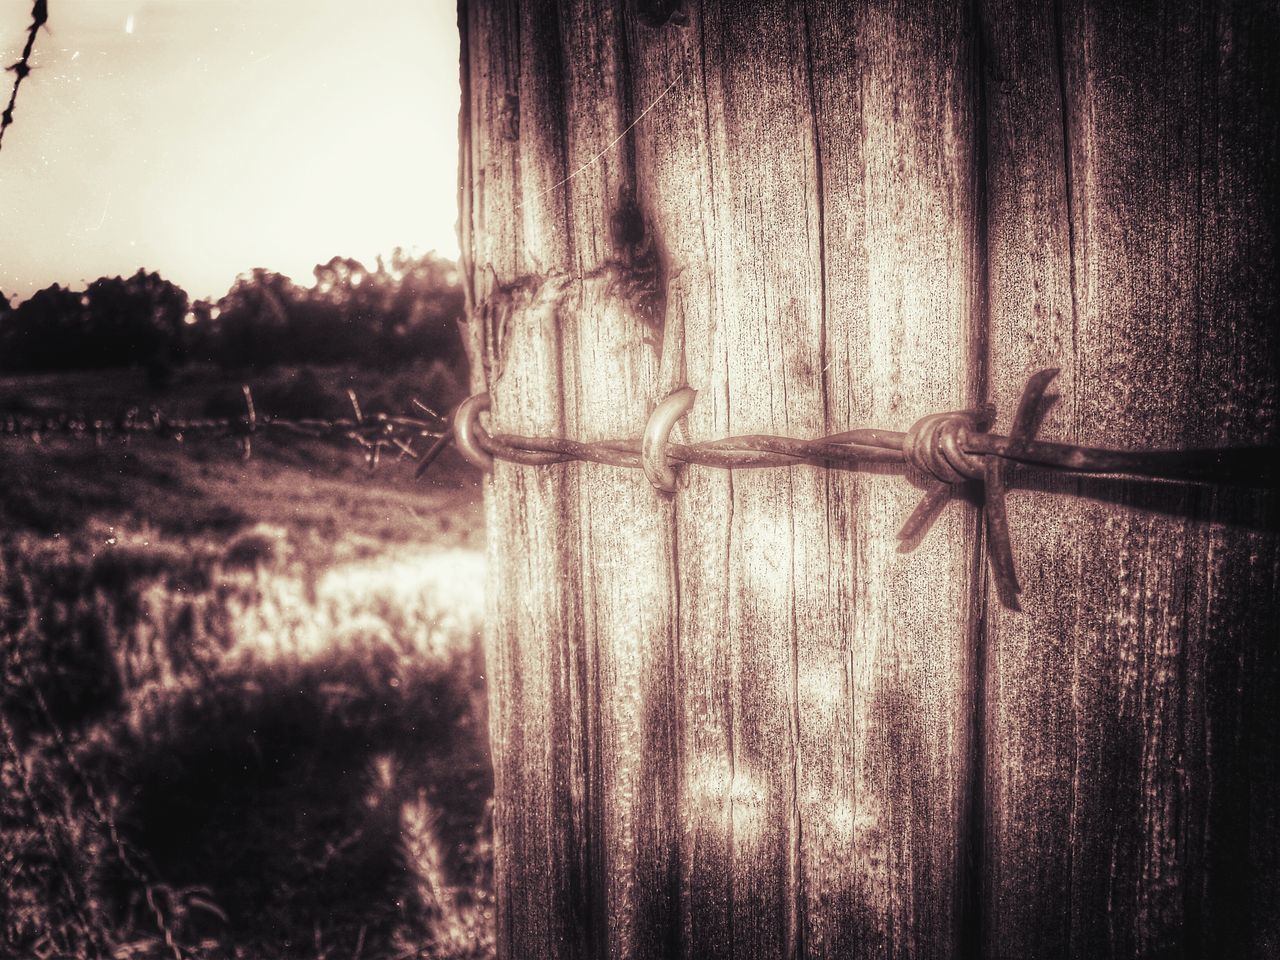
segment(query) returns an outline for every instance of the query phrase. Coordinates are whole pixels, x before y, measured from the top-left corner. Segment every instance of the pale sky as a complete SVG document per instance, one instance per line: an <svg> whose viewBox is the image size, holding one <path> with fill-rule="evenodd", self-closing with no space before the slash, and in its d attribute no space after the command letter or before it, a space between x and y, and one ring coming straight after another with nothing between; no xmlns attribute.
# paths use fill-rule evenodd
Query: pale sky
<svg viewBox="0 0 1280 960"><path fill-rule="evenodd" d="M454 0L52 0L48 30L42 31L0 157L0 292L19 299L54 281L77 288L99 276L156 270L195 297L221 296L240 273L262 265L309 285L313 266L338 254L371 261L397 246L456 257L458 41ZM28 21L31 0L0 0L0 55L5 65L18 59ZM12 73L0 76L6 102Z"/></svg>

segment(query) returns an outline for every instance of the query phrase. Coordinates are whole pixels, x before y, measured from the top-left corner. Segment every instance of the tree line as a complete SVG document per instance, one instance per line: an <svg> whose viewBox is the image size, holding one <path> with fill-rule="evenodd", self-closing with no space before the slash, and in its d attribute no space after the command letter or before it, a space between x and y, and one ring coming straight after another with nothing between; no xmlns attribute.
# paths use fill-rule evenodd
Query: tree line
<svg viewBox="0 0 1280 960"><path fill-rule="evenodd" d="M78 370L140 366L158 381L186 363L211 363L232 371L280 365L352 363L372 367L390 367L421 359L440 359L453 368L465 362L457 325L463 314L463 298L456 264L430 253L415 258L398 249L371 268L356 259L336 257L313 268L314 284L305 288L282 274L259 267L240 276L220 300L192 300L180 286L142 269L130 277L102 277L78 291L54 283L15 305L0 293L0 370L15 372Z"/></svg>

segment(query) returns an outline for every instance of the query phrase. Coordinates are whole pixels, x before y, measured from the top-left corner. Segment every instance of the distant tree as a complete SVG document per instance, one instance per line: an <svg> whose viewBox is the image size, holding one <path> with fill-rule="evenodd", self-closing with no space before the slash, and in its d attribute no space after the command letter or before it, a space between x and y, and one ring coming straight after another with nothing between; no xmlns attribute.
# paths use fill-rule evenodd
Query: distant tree
<svg viewBox="0 0 1280 960"><path fill-rule="evenodd" d="M385 324L385 311L390 301L389 278L380 270L371 272L359 259L335 257L313 269L315 284L310 292L309 303L312 309L309 318L308 339L328 357L366 364L376 363L383 359L381 345Z"/></svg>
<svg viewBox="0 0 1280 960"><path fill-rule="evenodd" d="M295 305L301 298L302 292L288 276L262 268L255 268L248 275L241 274L227 293L209 311L205 340L210 359L222 366L232 368L264 366L296 359L297 354L292 315Z"/></svg>
<svg viewBox="0 0 1280 960"><path fill-rule="evenodd" d="M441 359L453 367L464 360L457 325L463 314L463 298L456 264L430 253L414 258L398 247L386 261L379 256L372 271L357 260L338 258L316 268L316 295L351 319L366 334L358 346L361 356L369 363L383 365L405 357Z"/></svg>
<svg viewBox="0 0 1280 960"><path fill-rule="evenodd" d="M0 362L6 370L21 371L65 368L75 366L80 359L77 345L84 332L85 299L83 294L76 293L56 283L38 291L7 314L0 330Z"/></svg>
<svg viewBox="0 0 1280 960"><path fill-rule="evenodd" d="M260 268L240 276L227 294L214 303L199 300L193 305L187 338L192 356L230 368L257 367L280 363L303 364L354 363L369 366L392 366L417 359L435 359L455 370L465 369L465 359L457 327L464 308L456 265L431 253L415 258L397 248L388 259L379 258L372 269L356 258L335 257L313 269L314 285L304 289L281 274Z"/></svg>
<svg viewBox="0 0 1280 960"><path fill-rule="evenodd" d="M185 291L156 274L140 270L129 278L103 276L78 293L54 283L15 308L0 301L0 370L48 370L143 366L154 385L166 383L174 366L192 359L232 369L259 368L276 364L357 364L384 368L416 360L436 360L465 380L466 361L457 326L463 315L463 298L456 264L430 253L415 258L398 248L386 259L379 257L372 269L355 258L335 257L313 269L314 285L303 288L284 275L261 267L239 276L226 294L214 302L204 299L191 303Z"/></svg>
<svg viewBox="0 0 1280 960"><path fill-rule="evenodd" d="M182 327L189 300L185 291L156 274L140 270L130 278L100 278L79 293L55 284L36 292L15 309L0 308L0 365L9 370L90 369L141 365L155 384L166 380L173 365L182 361Z"/></svg>
<svg viewBox="0 0 1280 960"><path fill-rule="evenodd" d="M388 346L393 352L440 359L454 369L466 363L458 325L464 315L464 300L457 264L431 253L417 258L409 257L398 247L390 257L390 275L396 279L395 301L386 311L389 323L386 332Z"/></svg>
<svg viewBox="0 0 1280 960"><path fill-rule="evenodd" d="M8 296L0 290L0 371L12 369L11 358L13 348L12 337L12 332L15 328L13 317L14 309Z"/></svg>
<svg viewBox="0 0 1280 960"><path fill-rule="evenodd" d="M189 300L184 290L154 273L140 271L128 278L101 278L89 285L85 293L86 331L79 344L85 366L103 367L144 366L153 385L167 382L174 365L184 360L183 328Z"/></svg>

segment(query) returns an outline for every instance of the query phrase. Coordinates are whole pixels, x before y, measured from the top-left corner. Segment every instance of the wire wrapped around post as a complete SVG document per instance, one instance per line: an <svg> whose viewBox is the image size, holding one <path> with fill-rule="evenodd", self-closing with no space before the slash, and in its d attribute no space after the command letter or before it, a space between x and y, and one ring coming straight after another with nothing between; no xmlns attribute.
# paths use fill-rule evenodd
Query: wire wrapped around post
<svg viewBox="0 0 1280 960"><path fill-rule="evenodd" d="M456 409L451 430L437 440L420 460L419 475L454 441L465 458L483 470L491 470L494 458L534 467L580 460L643 470L658 491L674 491L676 468L683 464L727 469L812 464L835 469L858 469L872 463L905 464L933 478L923 498L901 528L899 539L909 543L922 537L955 486L967 484L980 489L986 526L987 555L1002 604L1017 610L1019 589L1005 502L1007 465L1015 463L1057 472L1124 477L1137 480L1275 488L1280 451L1274 446L1168 450L1116 450L1035 439L1044 393L1059 371L1045 368L1028 378L1007 436L987 432L994 418L992 410L951 411L922 417L906 432L864 428L809 440L754 434L688 444L669 442L670 429L694 403L694 391L686 387L672 393L655 410L641 439L592 442L487 432L478 416L491 407L488 393L471 396Z"/></svg>

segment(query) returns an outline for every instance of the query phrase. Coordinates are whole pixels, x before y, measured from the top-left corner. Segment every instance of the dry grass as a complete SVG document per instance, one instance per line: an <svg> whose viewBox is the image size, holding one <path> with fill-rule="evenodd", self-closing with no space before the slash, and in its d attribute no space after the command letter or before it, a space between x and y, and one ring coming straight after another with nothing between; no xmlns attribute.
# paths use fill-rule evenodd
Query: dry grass
<svg viewBox="0 0 1280 960"><path fill-rule="evenodd" d="M170 449L6 446L0 472L7 531L0 540L0 621L6 638L0 796L0 956L227 957L386 960L391 957L483 958L493 951L488 802L491 791L479 631L481 574L475 499L467 481L423 490L390 473L368 480L345 454L265 447L250 464L215 456L191 458Z"/></svg>

